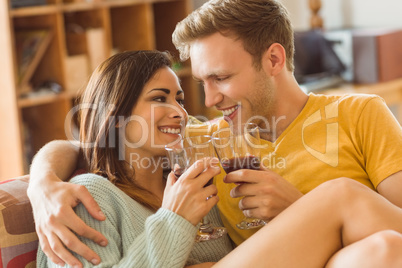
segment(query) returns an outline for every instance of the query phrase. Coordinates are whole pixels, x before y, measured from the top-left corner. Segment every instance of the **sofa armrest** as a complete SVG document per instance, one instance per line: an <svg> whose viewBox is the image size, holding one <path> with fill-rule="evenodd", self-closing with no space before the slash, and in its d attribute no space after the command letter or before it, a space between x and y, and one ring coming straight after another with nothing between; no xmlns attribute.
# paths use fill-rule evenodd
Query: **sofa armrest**
<svg viewBox="0 0 402 268"><path fill-rule="evenodd" d="M36 254L38 246L38 238L35 229L34 221L32 212L32 208L26 193L30 176L24 176L1 182L0 183L0 267L36 267Z"/></svg>

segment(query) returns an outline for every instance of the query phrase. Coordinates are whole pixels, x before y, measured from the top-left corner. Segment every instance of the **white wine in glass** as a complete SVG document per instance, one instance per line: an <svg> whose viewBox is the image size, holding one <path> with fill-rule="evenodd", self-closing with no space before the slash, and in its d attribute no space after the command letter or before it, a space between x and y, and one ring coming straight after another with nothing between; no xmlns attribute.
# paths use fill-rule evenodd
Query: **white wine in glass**
<svg viewBox="0 0 402 268"><path fill-rule="evenodd" d="M176 177L178 178L193 164L198 160L207 157L214 157L215 155L211 140L211 136L205 135L200 136L196 136L184 138L178 142L172 145L168 145L164 148L168 151L168 158L172 169ZM220 238L227 233L226 228L213 226L205 216L201 221L195 240L197 242L201 242ZM204 187L211 185L213 181L212 177Z"/></svg>

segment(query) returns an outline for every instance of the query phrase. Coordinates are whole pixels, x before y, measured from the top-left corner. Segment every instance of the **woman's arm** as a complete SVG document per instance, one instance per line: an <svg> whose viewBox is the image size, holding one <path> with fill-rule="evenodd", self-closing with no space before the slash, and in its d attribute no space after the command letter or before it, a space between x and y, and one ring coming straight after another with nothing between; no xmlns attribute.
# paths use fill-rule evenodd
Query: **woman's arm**
<svg viewBox="0 0 402 268"><path fill-rule="evenodd" d="M63 245L83 256L88 260L99 260L99 256L92 250L80 241L72 231L78 234L94 240L100 244L106 245L107 241L105 237L97 231L89 227L75 214L72 208L82 203L88 211L92 217L98 220L104 220L105 218L97 204L89 193L84 187L63 182L68 180L77 168L79 149L78 142L74 143L69 141L53 141L44 146L36 155L33 161L30 172L30 181L27 193L32 205L36 228L37 233L43 250L50 259L55 263L61 264L65 262L72 266L79 262Z"/></svg>

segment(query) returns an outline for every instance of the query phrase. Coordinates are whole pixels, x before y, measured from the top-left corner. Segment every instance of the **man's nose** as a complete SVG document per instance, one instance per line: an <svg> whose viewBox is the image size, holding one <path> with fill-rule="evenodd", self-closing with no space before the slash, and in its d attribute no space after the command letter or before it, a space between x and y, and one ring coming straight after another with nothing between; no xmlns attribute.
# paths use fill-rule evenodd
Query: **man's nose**
<svg viewBox="0 0 402 268"><path fill-rule="evenodd" d="M214 106L219 103L223 100L223 96L219 91L217 88L215 88L212 86L206 84L204 85L205 101L205 106L209 108Z"/></svg>

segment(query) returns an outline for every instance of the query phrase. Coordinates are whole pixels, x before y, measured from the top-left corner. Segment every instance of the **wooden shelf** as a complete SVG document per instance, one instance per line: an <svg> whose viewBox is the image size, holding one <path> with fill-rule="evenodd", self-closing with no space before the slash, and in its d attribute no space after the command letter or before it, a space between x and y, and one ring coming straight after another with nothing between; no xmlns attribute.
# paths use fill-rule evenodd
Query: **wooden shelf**
<svg viewBox="0 0 402 268"><path fill-rule="evenodd" d="M391 81L379 83L371 84L345 84L340 86L336 88L332 88L321 91L319 93L335 95L351 94L355 93L360 94L375 94L381 96L386 101L388 105L392 105L402 103L402 78L396 79Z"/></svg>
<svg viewBox="0 0 402 268"><path fill-rule="evenodd" d="M48 5L44 6L40 6L28 7L12 9L10 11L10 17L14 17L14 18L18 17L35 16L41 15L54 14L58 12L59 10L59 6L57 5Z"/></svg>
<svg viewBox="0 0 402 268"><path fill-rule="evenodd" d="M1 0L0 5L0 56L2 63L0 78L1 97L0 102L0 121L7 127L7 131L0 132L0 180L25 174L28 170L33 154L49 141L56 139L66 139L69 126L65 125L65 119L75 104L74 100L96 66L117 51L136 50L168 50L174 55L178 54L172 43L171 36L176 24L192 10L192 0L96 0L90 1L47 0L48 5L10 9L10 0ZM19 31L34 31L47 28L52 34L48 44L38 51L33 44L31 49L21 51L37 56L29 57L28 64L22 64L21 57L25 53L17 53L16 44L21 42ZM199 90L192 78L190 70L187 66L178 72L186 94L187 108L191 114L202 114L202 105L199 105ZM34 88L43 87L44 84L62 87L59 94L33 94L29 92ZM23 66L29 66L29 71L20 85ZM28 98L19 97L22 92Z"/></svg>
<svg viewBox="0 0 402 268"><path fill-rule="evenodd" d="M85 3L87 2L77 3L65 3L60 5L60 7L63 11L67 12L71 12L83 10L87 10L99 8L114 8L119 7L132 6L136 4L152 4L163 3L167 2L168 3L173 1L171 0L150 0L146 1L142 0L115 0L107 1L109 0L105 0L103 1L95 2L91 2Z"/></svg>
<svg viewBox="0 0 402 268"><path fill-rule="evenodd" d="M109 1L105 0L105 2L103 3L105 6L114 7L119 7L128 6L133 4L133 1L127 0L115 0ZM157 2L159 1L151 0L149 1L147 1L147 3L152 4L153 2ZM136 1L140 4L142 4L145 2L143 1Z"/></svg>
<svg viewBox="0 0 402 268"><path fill-rule="evenodd" d="M395 115L402 126L402 78L397 79L386 82L371 84L345 84L335 88L326 89L321 91L317 91L317 93L333 95L356 94L374 94L382 97L389 107L395 107L397 111Z"/></svg>
<svg viewBox="0 0 402 268"><path fill-rule="evenodd" d="M84 3L66 3L62 5L61 6L61 10L65 12L72 12L97 9L104 7L105 5L106 7L105 3L101 2L92 2L87 3L83 2Z"/></svg>
<svg viewBox="0 0 402 268"><path fill-rule="evenodd" d="M52 93L41 95L31 97L19 98L18 101L18 107L22 108L33 107L45 104L51 103L56 101L69 100L74 99L72 98L77 97L70 93L64 92L57 94L56 93Z"/></svg>

